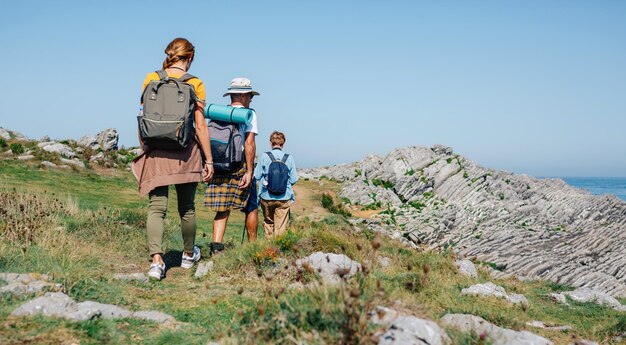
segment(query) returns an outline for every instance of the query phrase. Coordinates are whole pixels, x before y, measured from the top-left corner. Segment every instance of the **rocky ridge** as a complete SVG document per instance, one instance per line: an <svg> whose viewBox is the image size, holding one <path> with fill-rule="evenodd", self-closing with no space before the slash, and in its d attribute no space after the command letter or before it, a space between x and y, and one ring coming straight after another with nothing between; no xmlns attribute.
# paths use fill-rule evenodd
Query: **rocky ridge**
<svg viewBox="0 0 626 345"><path fill-rule="evenodd" d="M35 162L39 161L40 167L45 168L63 168L84 169L94 165L110 168L127 168L132 159L142 152L139 148L126 149L118 147L119 136L117 130L113 128L106 129L92 136L88 135L78 140L69 139L61 140L55 139L45 136L38 140L30 139L18 132L8 130L0 127L0 159L16 159L24 161Z"/></svg>
<svg viewBox="0 0 626 345"><path fill-rule="evenodd" d="M369 155L359 162L319 168L302 170L301 177L312 179L333 179L344 183L340 196L349 200L353 210L367 208L382 211L370 218L350 220L376 231L385 233L415 247L420 246L436 249L452 248L458 255L493 266L495 275L540 278L577 287L588 287L619 297L626 297L626 203L613 196L595 196L585 191L573 188L560 179L542 179L484 168L457 154L449 147L436 145L431 148L414 146L395 150L386 156Z"/></svg>

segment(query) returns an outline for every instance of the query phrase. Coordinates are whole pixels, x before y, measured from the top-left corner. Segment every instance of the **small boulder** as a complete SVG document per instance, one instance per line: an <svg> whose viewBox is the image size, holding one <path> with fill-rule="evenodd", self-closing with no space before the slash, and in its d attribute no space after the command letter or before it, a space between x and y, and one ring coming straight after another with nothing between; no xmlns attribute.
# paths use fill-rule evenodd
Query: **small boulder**
<svg viewBox="0 0 626 345"><path fill-rule="evenodd" d="M573 291L562 292L562 294L570 297L574 301L583 303L590 302L610 307L616 310L626 311L626 306L622 306L620 302L609 294L589 288L579 288Z"/></svg>
<svg viewBox="0 0 626 345"><path fill-rule="evenodd" d="M435 322L418 318L413 316L402 316L393 321L386 332L380 338L378 345L405 344L416 344L443 345L449 342L445 333Z"/></svg>
<svg viewBox="0 0 626 345"><path fill-rule="evenodd" d="M341 282L342 277L349 278L356 274L361 267L359 263L342 254L316 252L307 257L297 260L296 263L297 267L301 269L305 264L309 264L320 276L323 282L330 284L336 284Z"/></svg>
<svg viewBox="0 0 626 345"><path fill-rule="evenodd" d="M25 154L18 156L17 159L20 160L30 160L35 158L35 156L30 154Z"/></svg>
<svg viewBox="0 0 626 345"><path fill-rule="evenodd" d="M67 145L61 143L53 142L43 142L38 144L38 146L45 151L53 153L57 153L64 157L69 158L74 158L78 155Z"/></svg>
<svg viewBox="0 0 626 345"><path fill-rule="evenodd" d="M493 296L501 298L506 298L507 296L505 289L502 287L494 284L490 282L483 284L475 284L468 288L462 289L461 294L466 295Z"/></svg>
<svg viewBox="0 0 626 345"><path fill-rule="evenodd" d="M399 317L401 315L397 311L390 308L385 307L381 306L377 306L374 310L369 313L371 322L376 325L383 325L387 326Z"/></svg>
<svg viewBox="0 0 626 345"><path fill-rule="evenodd" d="M454 150L450 147L439 144L436 144L432 146L431 149L434 153L442 155L452 155L453 151Z"/></svg>
<svg viewBox="0 0 626 345"><path fill-rule="evenodd" d="M118 145L119 135L116 129L112 128L109 128L97 134L96 137L97 141L101 148L105 151L118 150Z"/></svg>
<svg viewBox="0 0 626 345"><path fill-rule="evenodd" d="M469 260L459 260L455 261L455 263L458 268L460 273L467 276L474 278L477 278L478 276L477 270L474 264Z"/></svg>
<svg viewBox="0 0 626 345"><path fill-rule="evenodd" d="M209 261L207 262L202 262L198 264L194 277L199 279L205 276L213 269L214 265L213 261Z"/></svg>
<svg viewBox="0 0 626 345"><path fill-rule="evenodd" d="M76 166L80 168L85 168L85 164L77 158L71 159L60 158L60 161L63 163Z"/></svg>
<svg viewBox="0 0 626 345"><path fill-rule="evenodd" d="M84 136L77 141L77 145L81 146L90 148L94 150L98 149L100 146L96 137L87 135L88 136Z"/></svg>
<svg viewBox="0 0 626 345"><path fill-rule="evenodd" d="M490 282L483 284L476 284L468 288L462 289L461 293L464 295L493 296L500 298L504 298L508 301L514 304L528 305L528 301L524 295L518 294L514 294L508 295L503 287L494 284Z"/></svg>

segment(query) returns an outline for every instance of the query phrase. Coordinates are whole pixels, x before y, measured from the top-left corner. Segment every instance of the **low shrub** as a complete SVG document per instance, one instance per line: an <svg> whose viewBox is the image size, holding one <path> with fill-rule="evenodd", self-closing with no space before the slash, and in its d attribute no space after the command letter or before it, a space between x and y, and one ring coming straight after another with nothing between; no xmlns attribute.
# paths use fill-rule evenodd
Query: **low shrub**
<svg viewBox="0 0 626 345"><path fill-rule="evenodd" d="M24 147L19 143L12 143L10 146L11 151L16 155L19 155L25 152Z"/></svg>

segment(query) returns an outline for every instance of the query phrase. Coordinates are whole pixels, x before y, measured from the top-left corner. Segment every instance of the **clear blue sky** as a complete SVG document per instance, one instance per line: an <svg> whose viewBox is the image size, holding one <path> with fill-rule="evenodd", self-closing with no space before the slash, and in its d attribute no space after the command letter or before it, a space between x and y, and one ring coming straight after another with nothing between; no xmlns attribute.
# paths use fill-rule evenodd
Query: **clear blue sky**
<svg viewBox="0 0 626 345"><path fill-rule="evenodd" d="M262 94L252 102L259 115L258 151L268 150L268 136L273 129L286 132L288 149L301 167L356 161L369 153L385 154L396 147L442 143L484 166L539 176L626 176L626 1L236 1L139 2L135 1L24 1L4 3L0 16L0 64L4 70L4 82L0 84L0 125L32 137L77 138L110 127L118 128L122 145L136 146L136 118L141 85L146 73L161 67L167 42L176 37L187 37L196 47L196 59L190 71L205 81L208 102L227 102L221 95L232 77L247 76Z"/></svg>

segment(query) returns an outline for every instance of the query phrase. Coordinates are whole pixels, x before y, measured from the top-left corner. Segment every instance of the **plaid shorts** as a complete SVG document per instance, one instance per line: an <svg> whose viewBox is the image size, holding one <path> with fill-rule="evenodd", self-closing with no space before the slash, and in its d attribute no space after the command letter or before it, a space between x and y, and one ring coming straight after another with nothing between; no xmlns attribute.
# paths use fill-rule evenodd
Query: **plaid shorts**
<svg viewBox="0 0 626 345"><path fill-rule="evenodd" d="M245 172L245 166L238 171L231 174L219 175L215 175L211 181L207 186L205 192L204 205L213 211L220 212L229 211L233 209L241 209L245 207L250 193L250 187L243 189L239 189L239 184Z"/></svg>

